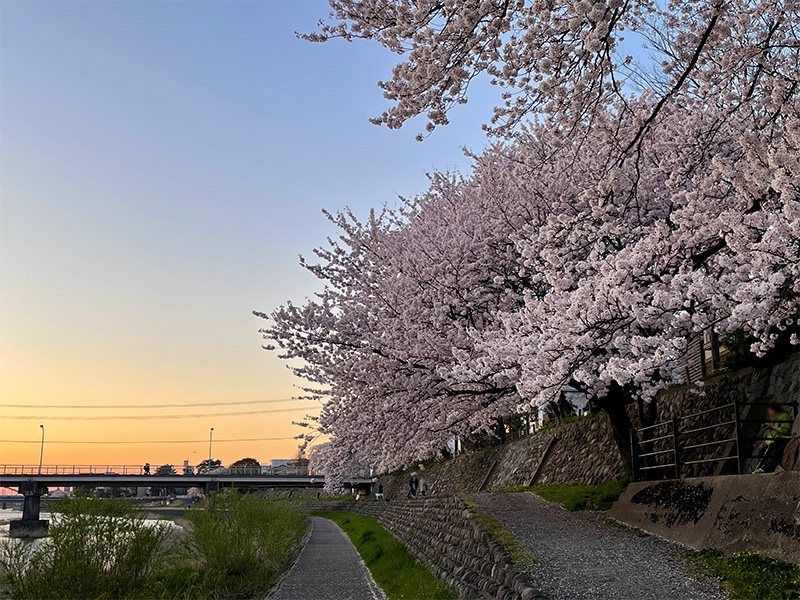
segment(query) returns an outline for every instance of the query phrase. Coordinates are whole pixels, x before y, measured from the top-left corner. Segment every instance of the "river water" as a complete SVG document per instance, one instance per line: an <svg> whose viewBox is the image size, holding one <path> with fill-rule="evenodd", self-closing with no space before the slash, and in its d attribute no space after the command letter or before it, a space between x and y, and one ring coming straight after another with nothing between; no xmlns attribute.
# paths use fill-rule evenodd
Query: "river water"
<svg viewBox="0 0 800 600"><path fill-rule="evenodd" d="M21 503L12 504L8 503L5 509L0 504L0 540L8 539L9 527L9 521L21 519L22 513ZM144 520L146 524L167 523L169 527L182 528L173 521L169 519L155 519L149 518ZM51 519L51 515L48 511L42 510L40 514L40 519Z"/></svg>

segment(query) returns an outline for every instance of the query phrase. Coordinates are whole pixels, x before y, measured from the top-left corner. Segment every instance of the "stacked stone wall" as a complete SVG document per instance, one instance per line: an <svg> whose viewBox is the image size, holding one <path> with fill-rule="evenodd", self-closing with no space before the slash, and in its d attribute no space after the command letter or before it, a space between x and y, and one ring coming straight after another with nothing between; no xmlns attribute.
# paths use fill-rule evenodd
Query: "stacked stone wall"
<svg viewBox="0 0 800 600"><path fill-rule="evenodd" d="M320 488L308 488L286 487L276 487L259 490L255 492L258 497L273 500L296 499L317 499L318 493L328 497L330 494L322 492Z"/></svg>
<svg viewBox="0 0 800 600"><path fill-rule="evenodd" d="M452 495L462 491L477 491L539 483L563 483L580 482L594 484L619 477L623 472L623 465L612 435L607 415L602 414L552 429L512 442L430 465L426 469L421 465L396 473L380 477L378 483L383 485L387 497L398 499L407 497L410 473L414 472L426 481L430 495ZM546 460L542 460L548 450Z"/></svg>

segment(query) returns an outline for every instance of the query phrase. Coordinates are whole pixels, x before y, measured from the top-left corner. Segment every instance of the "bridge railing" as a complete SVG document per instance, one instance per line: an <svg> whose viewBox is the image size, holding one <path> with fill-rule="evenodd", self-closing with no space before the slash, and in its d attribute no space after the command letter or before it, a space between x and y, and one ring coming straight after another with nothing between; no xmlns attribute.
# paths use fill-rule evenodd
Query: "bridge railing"
<svg viewBox="0 0 800 600"><path fill-rule="evenodd" d="M10 464L0 466L0 472L4 475L103 475L111 474L126 475L144 475L144 470L142 465L115 465L111 464L97 465L41 465Z"/></svg>
<svg viewBox="0 0 800 600"><path fill-rule="evenodd" d="M155 477L161 476L190 475L204 474L208 473L204 466L186 465L174 465L171 470L165 469L159 470L159 466L150 466L149 471L142 465L93 464L89 465L43 465L9 464L0 466L0 474L5 475L148 475ZM316 477L322 474L305 466L284 465L279 467L248 465L246 466L220 467L209 471L214 475L227 475L257 477Z"/></svg>

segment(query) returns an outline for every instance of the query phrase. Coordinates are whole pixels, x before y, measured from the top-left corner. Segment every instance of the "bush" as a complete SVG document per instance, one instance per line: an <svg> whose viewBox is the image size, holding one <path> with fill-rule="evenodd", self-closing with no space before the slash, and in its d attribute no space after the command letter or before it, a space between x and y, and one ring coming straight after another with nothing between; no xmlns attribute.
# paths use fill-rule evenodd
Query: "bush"
<svg viewBox="0 0 800 600"><path fill-rule="evenodd" d="M191 526L184 536L172 535L168 523L145 523L145 515L120 499L66 498L54 505L49 537L36 544L8 539L0 546L3 592L15 600L124 599L152 599L191 600L262 595L276 582L281 572L289 566L298 548L298 541L307 528L305 518L296 511L251 497L232 494L212 495L185 513Z"/></svg>
<svg viewBox="0 0 800 600"><path fill-rule="evenodd" d="M186 547L190 558L199 568L194 578L197 588L194 593L202 597L211 586L217 593L228 596L248 596L267 591L277 580L281 572L291 564L297 550L297 543L308 527L305 517L298 512L279 504L233 493L211 495L202 503L187 511L186 517L191 526L186 538ZM168 588L166 579L161 582Z"/></svg>
<svg viewBox="0 0 800 600"><path fill-rule="evenodd" d="M143 513L135 510L128 504L120 500L91 498L63 498L54 508L49 537L36 545L16 539L6 540L0 546L0 564L4 572L2 580L11 598L32 600L81 598L90 599L127 597L143 589L147 581L163 564L168 546L166 543L170 530L166 524L147 524Z"/></svg>

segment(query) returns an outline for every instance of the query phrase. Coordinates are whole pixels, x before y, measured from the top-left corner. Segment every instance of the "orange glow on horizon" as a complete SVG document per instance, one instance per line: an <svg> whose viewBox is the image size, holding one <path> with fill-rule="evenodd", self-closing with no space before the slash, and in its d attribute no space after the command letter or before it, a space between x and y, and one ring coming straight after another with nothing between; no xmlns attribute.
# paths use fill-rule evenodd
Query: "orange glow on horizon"
<svg viewBox="0 0 800 600"><path fill-rule="evenodd" d="M73 345L71 349L59 347L58 337L47 342L43 330L39 343L15 344L14 352L8 340L15 332L13 327L3 329L0 347L0 464L39 464L41 424L45 424L44 464L140 465L145 463L182 465L185 459L194 465L208 457L209 428L214 427L213 457L227 464L248 455L267 465L272 458L291 458L297 455L299 442L292 437L309 431L291 424L319 411L317 403L308 401L204 407L131 409L114 408L119 405L204 403L281 399L288 399L299 394L293 376L275 356L261 350L256 343L233 348L212 344L187 351L182 342L164 344L142 335L132 347L93 347L99 340ZM51 409L11 408L8 404L71 405L108 403L101 409ZM171 440L196 440L192 443L54 444L47 441L105 441L140 442ZM145 420L59 420L63 416L96 417L111 415L146 416ZM268 414L212 416L216 413L260 411L281 411ZM28 328L15 339L36 337L38 328ZM159 415L185 414L200 415L179 419L160 419ZM242 438L291 438L242 442L223 441ZM21 414L35 419L16 420L3 417ZM214 350L227 357L227 364L219 359ZM6 440L20 440L28 443L12 443Z"/></svg>

